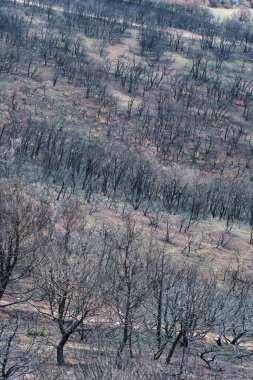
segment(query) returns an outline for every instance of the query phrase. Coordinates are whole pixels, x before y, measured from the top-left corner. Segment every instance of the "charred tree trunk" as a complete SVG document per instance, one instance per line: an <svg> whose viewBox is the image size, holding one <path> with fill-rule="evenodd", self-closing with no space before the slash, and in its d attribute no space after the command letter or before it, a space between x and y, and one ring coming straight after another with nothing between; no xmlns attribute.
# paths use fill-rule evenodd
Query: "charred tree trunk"
<svg viewBox="0 0 253 380"><path fill-rule="evenodd" d="M172 345L166 360L166 364L169 365L171 361L173 355L177 345L178 344L180 340L183 335L183 331L180 331L177 335Z"/></svg>
<svg viewBox="0 0 253 380"><path fill-rule="evenodd" d="M68 336L63 336L57 347L57 363L59 366L63 366L65 364L64 357L64 347L68 340Z"/></svg>

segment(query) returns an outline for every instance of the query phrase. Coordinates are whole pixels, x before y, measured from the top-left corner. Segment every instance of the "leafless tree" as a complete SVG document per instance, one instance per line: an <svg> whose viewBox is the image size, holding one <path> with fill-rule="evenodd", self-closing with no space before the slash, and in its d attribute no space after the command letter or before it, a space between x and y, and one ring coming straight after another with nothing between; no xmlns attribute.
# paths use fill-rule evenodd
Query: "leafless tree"
<svg viewBox="0 0 253 380"><path fill-rule="evenodd" d="M96 316L101 308L103 300L100 286L103 279L101 267L103 258L100 253L96 248L96 243L93 226L89 227L85 225L85 218L80 209L77 203L73 201L62 205L62 210L58 210L54 224L46 254L46 263L37 270L36 276L42 296L47 301L50 312L48 313L57 323L61 336L57 346L57 362L60 366L64 365L64 347L72 334L82 327L83 323L87 318Z"/></svg>
<svg viewBox="0 0 253 380"><path fill-rule="evenodd" d="M142 230L138 228L134 219L130 215L126 216L122 226L113 237L113 246L111 250L108 265L109 271L108 271L110 287L110 291L109 295L114 316L120 325L122 332L121 341L117 353L118 360L120 360L122 354L125 348L128 347L130 357L134 356L133 345L133 341L134 331L140 317L140 309L147 297L147 287L145 284L145 277L148 271L147 262L147 253L144 249L143 244Z"/></svg>
<svg viewBox="0 0 253 380"><path fill-rule="evenodd" d="M46 202L33 196L31 191L18 183L12 182L11 183L1 184L0 193L0 294L0 300L5 296L6 300L3 306L16 301L16 298L22 299L29 295L29 288L26 293L23 289L22 295L17 286L24 278L29 278L33 270L43 259L42 247L47 238L48 217L50 208Z"/></svg>

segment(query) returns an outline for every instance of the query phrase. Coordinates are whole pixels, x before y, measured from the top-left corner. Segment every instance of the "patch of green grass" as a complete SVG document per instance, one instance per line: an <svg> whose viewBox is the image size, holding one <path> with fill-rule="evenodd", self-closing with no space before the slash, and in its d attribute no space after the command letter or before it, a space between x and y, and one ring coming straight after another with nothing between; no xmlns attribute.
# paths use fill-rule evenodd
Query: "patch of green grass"
<svg viewBox="0 0 253 380"><path fill-rule="evenodd" d="M53 88L49 89L49 93L51 97L57 97L62 96L62 90L60 89L51 89Z"/></svg>
<svg viewBox="0 0 253 380"><path fill-rule="evenodd" d="M0 90L8 88L9 84L9 83L5 81L1 81L3 82L0 82Z"/></svg>
<svg viewBox="0 0 253 380"><path fill-rule="evenodd" d="M152 344L154 345L156 342L156 336L149 333L148 333L141 332L137 334L139 343L140 344L144 346L146 346Z"/></svg>
<svg viewBox="0 0 253 380"><path fill-rule="evenodd" d="M27 331L28 336L37 336L44 337L48 334L47 333L44 327L40 328L37 328L29 327Z"/></svg>

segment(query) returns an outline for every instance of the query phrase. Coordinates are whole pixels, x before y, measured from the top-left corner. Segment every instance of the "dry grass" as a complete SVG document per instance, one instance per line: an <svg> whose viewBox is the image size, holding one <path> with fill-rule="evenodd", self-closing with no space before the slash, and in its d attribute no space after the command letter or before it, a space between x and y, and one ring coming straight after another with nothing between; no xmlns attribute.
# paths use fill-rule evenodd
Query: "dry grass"
<svg viewBox="0 0 253 380"><path fill-rule="evenodd" d="M245 11L245 10L251 14L251 17L253 17L253 9L247 8L234 8L230 9L226 8L208 8L214 16L222 21L228 18L234 17L238 17L238 16L242 10Z"/></svg>

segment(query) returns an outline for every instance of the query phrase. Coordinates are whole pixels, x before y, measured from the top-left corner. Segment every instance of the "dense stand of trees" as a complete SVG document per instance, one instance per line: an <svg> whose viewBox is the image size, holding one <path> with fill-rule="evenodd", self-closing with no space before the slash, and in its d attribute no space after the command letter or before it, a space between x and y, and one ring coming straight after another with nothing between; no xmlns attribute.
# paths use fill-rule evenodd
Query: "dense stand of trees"
<svg viewBox="0 0 253 380"><path fill-rule="evenodd" d="M153 165L143 154L135 152L131 147L125 147L120 143L113 145L109 142L102 143L96 140L90 141L83 140L54 127L40 126L30 121L29 128L25 129L10 165L5 164L2 170L9 175L21 174L27 176L32 166L37 173L37 181L44 181L55 188L58 200L81 192L83 198L91 202L97 194L101 194L112 199L118 197L130 204L134 210L140 209L146 214L153 210L164 210L173 214L186 213L190 220L199 220L210 216L214 218L225 219L229 227L235 222L243 221L251 226L252 212L251 206L253 197L251 183L240 178L226 178L201 176L200 172L181 168L175 164L168 166L165 171L159 164ZM2 133L2 142L12 140L9 135L10 129Z"/></svg>

